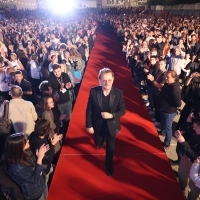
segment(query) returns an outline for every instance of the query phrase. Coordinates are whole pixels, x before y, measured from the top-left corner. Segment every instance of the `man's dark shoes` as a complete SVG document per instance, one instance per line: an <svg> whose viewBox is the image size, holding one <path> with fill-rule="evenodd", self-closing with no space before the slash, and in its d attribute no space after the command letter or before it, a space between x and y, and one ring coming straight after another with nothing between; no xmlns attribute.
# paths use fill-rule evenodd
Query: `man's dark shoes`
<svg viewBox="0 0 200 200"><path fill-rule="evenodd" d="M96 146L96 147L99 151L103 146L104 145L100 146Z"/></svg>
<svg viewBox="0 0 200 200"><path fill-rule="evenodd" d="M113 171L112 167L106 167L106 172L107 176L112 176L113 172Z"/></svg>
<svg viewBox="0 0 200 200"><path fill-rule="evenodd" d="M171 166L175 166L180 164L180 161L179 160L175 160L174 162L174 160L170 160L170 162Z"/></svg>
<svg viewBox="0 0 200 200"><path fill-rule="evenodd" d="M161 131L157 131L160 136L165 137L165 133L164 135Z"/></svg>
<svg viewBox="0 0 200 200"><path fill-rule="evenodd" d="M167 145L163 143L163 146L165 150L168 150L170 147L170 145Z"/></svg>

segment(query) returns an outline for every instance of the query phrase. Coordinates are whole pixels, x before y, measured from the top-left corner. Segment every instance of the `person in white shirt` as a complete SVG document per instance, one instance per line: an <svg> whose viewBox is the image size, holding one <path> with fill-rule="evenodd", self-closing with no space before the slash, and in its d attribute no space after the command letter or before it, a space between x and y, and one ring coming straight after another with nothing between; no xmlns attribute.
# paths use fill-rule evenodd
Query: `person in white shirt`
<svg viewBox="0 0 200 200"><path fill-rule="evenodd" d="M40 95L39 87L41 80L41 68L43 68L39 65L38 61L38 57L37 54L33 54L32 56L31 54L31 59L29 63L30 65L30 73L31 77L30 82L31 82L33 87L34 87L36 92L39 97Z"/></svg>
<svg viewBox="0 0 200 200"><path fill-rule="evenodd" d="M7 72L7 70L9 66L7 67L4 66L4 63L2 59L0 62L0 93L3 97L4 99L9 100L10 100L9 89L10 86L12 82L12 78Z"/></svg>
<svg viewBox="0 0 200 200"><path fill-rule="evenodd" d="M17 55L15 53L11 53L11 61L12 67L16 70L24 70L24 67L21 62L17 59Z"/></svg>
<svg viewBox="0 0 200 200"><path fill-rule="evenodd" d="M200 157L197 157L197 158L192 165L190 171L190 177L191 179L195 184L197 188L196 187L196 192L199 193L200 183L200 173L199 175L200 167Z"/></svg>

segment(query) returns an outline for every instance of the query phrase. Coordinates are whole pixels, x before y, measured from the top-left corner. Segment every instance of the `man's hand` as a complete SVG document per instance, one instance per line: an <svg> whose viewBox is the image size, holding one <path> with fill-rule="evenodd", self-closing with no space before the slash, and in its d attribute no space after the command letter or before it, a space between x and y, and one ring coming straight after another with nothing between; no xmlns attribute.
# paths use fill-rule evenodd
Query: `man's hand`
<svg viewBox="0 0 200 200"><path fill-rule="evenodd" d="M187 118L187 122L190 122L191 124L193 117L194 119L194 115L193 112L189 114Z"/></svg>
<svg viewBox="0 0 200 200"><path fill-rule="evenodd" d="M185 141L184 137L183 137L181 132L178 130L177 130L174 135L175 135L179 143L181 143L185 142Z"/></svg>
<svg viewBox="0 0 200 200"><path fill-rule="evenodd" d="M197 157L195 161L194 162L198 164L200 164L200 157Z"/></svg>
<svg viewBox="0 0 200 200"><path fill-rule="evenodd" d="M113 114L106 112L101 112L102 118L106 119L110 119L113 118Z"/></svg>
<svg viewBox="0 0 200 200"><path fill-rule="evenodd" d="M154 75L153 77L150 73L148 76L147 74L147 79L153 82L154 80Z"/></svg>
<svg viewBox="0 0 200 200"><path fill-rule="evenodd" d="M53 145L57 145L55 144L63 138L63 135L61 134L57 135L59 134L55 134L53 138L51 138L51 144Z"/></svg>
<svg viewBox="0 0 200 200"><path fill-rule="evenodd" d="M190 77L191 78L198 77L199 75L199 73L197 72L195 72L191 74Z"/></svg>
<svg viewBox="0 0 200 200"><path fill-rule="evenodd" d="M91 128L86 128L87 132L91 134L94 134L94 130L92 126Z"/></svg>
<svg viewBox="0 0 200 200"><path fill-rule="evenodd" d="M149 71L149 70L145 68L142 70L146 73L150 72Z"/></svg>

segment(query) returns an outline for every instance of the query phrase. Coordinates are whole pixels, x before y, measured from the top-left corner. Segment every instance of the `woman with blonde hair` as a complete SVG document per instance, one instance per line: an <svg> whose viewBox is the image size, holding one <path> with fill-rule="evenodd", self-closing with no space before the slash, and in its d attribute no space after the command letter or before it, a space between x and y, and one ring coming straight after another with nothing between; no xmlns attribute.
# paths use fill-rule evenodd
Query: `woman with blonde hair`
<svg viewBox="0 0 200 200"><path fill-rule="evenodd" d="M73 61L75 64L75 66L76 70L82 70L83 67L81 54L74 48L72 48L68 51L70 51L70 57Z"/></svg>

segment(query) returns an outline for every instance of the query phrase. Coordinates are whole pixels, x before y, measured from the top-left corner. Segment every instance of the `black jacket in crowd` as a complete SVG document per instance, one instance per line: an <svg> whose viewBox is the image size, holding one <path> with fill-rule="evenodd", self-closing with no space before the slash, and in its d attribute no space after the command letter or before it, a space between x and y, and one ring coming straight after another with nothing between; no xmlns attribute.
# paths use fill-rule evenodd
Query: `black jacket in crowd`
<svg viewBox="0 0 200 200"><path fill-rule="evenodd" d="M55 92L59 94L58 104L62 104L66 103L70 100L69 91L69 90L65 88L66 90L65 94L64 92L63 94L60 90L61 86L57 78L53 73L54 72L51 72L48 79L49 84L52 86L54 94ZM63 73L61 75L62 79L62 83L66 84L66 83L70 82L71 84L71 81L68 75L69 74Z"/></svg>
<svg viewBox="0 0 200 200"><path fill-rule="evenodd" d="M166 113L172 114L177 112L177 107L180 107L181 105L181 93L180 86L179 82L175 82L171 84L169 84L165 83L165 84L161 90L159 97L159 110Z"/></svg>
<svg viewBox="0 0 200 200"><path fill-rule="evenodd" d="M197 135L194 130L188 129L190 130L186 130L186 131L183 136L184 136L184 137L186 141L181 143L181 144L184 149L185 154L189 159L192 162L194 162L199 155L200 157L200 135Z"/></svg>

